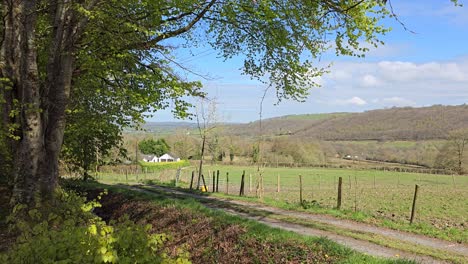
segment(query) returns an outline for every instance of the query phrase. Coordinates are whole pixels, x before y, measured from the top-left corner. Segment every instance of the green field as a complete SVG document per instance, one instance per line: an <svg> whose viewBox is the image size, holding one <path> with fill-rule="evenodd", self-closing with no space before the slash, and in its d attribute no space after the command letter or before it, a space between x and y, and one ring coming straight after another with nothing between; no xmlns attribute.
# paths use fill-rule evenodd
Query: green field
<svg viewBox="0 0 468 264"><path fill-rule="evenodd" d="M305 168L264 168L264 195L262 201L268 204L289 209L331 214L340 217L352 219L428 235L454 241L468 242L468 176L439 175L427 174L364 170ZM241 176L245 169L245 193L248 199L257 200L256 187L258 176L257 167L217 166L204 166L204 172L208 191L212 191L212 171L220 170L219 190L222 196L227 194L226 173L229 173L229 197L238 197L239 192ZM158 173L138 175L138 181L153 180L164 182L173 182L175 178L175 171L168 170ZM101 175L101 179L108 181L124 181L133 182L137 181L137 175L124 175ZM409 220L414 192L416 183L420 186L418 195L415 222L409 226ZM188 187L190 182L192 167L181 170L179 186ZM341 210L336 210L338 177L343 179L343 198ZM302 175L304 207L299 204L299 175ZM280 181L280 189L278 193L278 177Z"/></svg>

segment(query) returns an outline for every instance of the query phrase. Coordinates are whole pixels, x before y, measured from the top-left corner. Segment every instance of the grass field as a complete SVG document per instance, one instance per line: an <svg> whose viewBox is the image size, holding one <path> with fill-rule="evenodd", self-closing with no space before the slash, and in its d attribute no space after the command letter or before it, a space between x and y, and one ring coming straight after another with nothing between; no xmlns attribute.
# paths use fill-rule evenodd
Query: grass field
<svg viewBox="0 0 468 264"><path fill-rule="evenodd" d="M261 202L276 206L289 209L331 214L336 216L433 236L452 241L468 242L468 176L439 175L427 174L363 170L307 168L263 168L264 194ZM219 195L228 195L233 198L238 196L242 174L245 169L245 193L248 198L243 199L258 200L256 190L258 178L257 167L217 166L205 166L204 171L208 191L212 191L212 172L220 170ZM149 180L154 180L162 182L174 182L175 176L175 171L163 171L159 173L138 175L138 181ZM126 175L99 175L102 180L117 182L137 182L137 175ZM409 220L414 192L416 183L420 186L417 201L415 222L409 226ZM188 187L190 182L192 168L186 168L180 171L179 186ZM338 177L343 179L343 198L341 210L336 210ZM302 175L304 204L300 205L299 192L299 175ZM226 173L229 173L229 193L226 194ZM280 189L278 193L278 178L280 182ZM196 176L193 185L196 186Z"/></svg>

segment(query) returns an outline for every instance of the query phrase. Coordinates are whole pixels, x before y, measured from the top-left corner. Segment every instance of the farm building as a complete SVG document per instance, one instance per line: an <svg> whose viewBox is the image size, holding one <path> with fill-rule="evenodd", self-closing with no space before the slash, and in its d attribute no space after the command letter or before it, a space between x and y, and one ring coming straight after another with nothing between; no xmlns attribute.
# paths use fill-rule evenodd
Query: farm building
<svg viewBox="0 0 468 264"><path fill-rule="evenodd" d="M154 155L143 155L142 160L146 162L175 162L180 161L180 158L175 155L170 153L166 153L160 157L158 157Z"/></svg>
<svg viewBox="0 0 468 264"><path fill-rule="evenodd" d="M180 161L180 158L175 155L170 153L167 153L165 154L160 157L159 158L159 162L175 162Z"/></svg>
<svg viewBox="0 0 468 264"><path fill-rule="evenodd" d="M159 162L159 158L157 156L153 155L143 155L142 160L146 162Z"/></svg>

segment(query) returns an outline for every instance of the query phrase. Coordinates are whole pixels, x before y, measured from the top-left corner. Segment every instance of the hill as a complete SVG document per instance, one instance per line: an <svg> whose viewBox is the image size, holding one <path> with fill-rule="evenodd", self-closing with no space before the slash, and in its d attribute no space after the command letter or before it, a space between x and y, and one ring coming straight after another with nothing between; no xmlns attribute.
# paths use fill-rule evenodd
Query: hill
<svg viewBox="0 0 468 264"><path fill-rule="evenodd" d="M168 135L172 134L178 130L191 130L197 128L197 124L196 123L186 122L146 122L142 127L143 130L127 129L125 132L129 134L138 133L148 133L160 135Z"/></svg>
<svg viewBox="0 0 468 264"><path fill-rule="evenodd" d="M320 114L298 115L286 116L268 119L262 121L263 134L267 136L276 136L287 135L301 137L308 137L326 140L424 140L445 138L450 131L461 128L468 128L468 104L457 106L447 106L437 105L429 107L414 108L410 107L384 109L367 111L362 113L340 113ZM228 126L230 134L242 136L253 136L259 134L259 120L246 124Z"/></svg>

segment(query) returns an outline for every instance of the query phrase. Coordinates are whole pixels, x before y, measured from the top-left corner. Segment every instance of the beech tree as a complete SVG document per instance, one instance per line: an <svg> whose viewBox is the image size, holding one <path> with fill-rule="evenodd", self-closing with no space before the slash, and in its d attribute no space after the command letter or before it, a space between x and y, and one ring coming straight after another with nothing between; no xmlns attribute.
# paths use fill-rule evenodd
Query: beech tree
<svg viewBox="0 0 468 264"><path fill-rule="evenodd" d="M145 111L166 108L172 101L177 115L186 116L188 104L182 99L188 96L200 96L200 83L187 81L177 74L171 52L174 48L168 40L172 38L186 39L186 46L209 45L219 51L219 55L227 59L242 54L245 59L242 72L275 87L279 99L304 100L310 87L317 85L312 78L322 74L324 69L314 66L313 61L332 45L338 54L361 56L368 50L360 45L365 42L375 45L380 44L379 36L388 30L378 23L383 18L391 15L383 1L369 0L352 1L330 0L296 1L206 0L1 0L2 20L0 27L0 67L1 141L0 162L10 169L0 172L3 178L10 177L13 187L12 203L30 203L38 192L43 199L51 198L58 179L58 162L66 127L67 111L86 111L108 116L107 121L120 127L143 119ZM83 104L91 106L88 110Z"/></svg>

